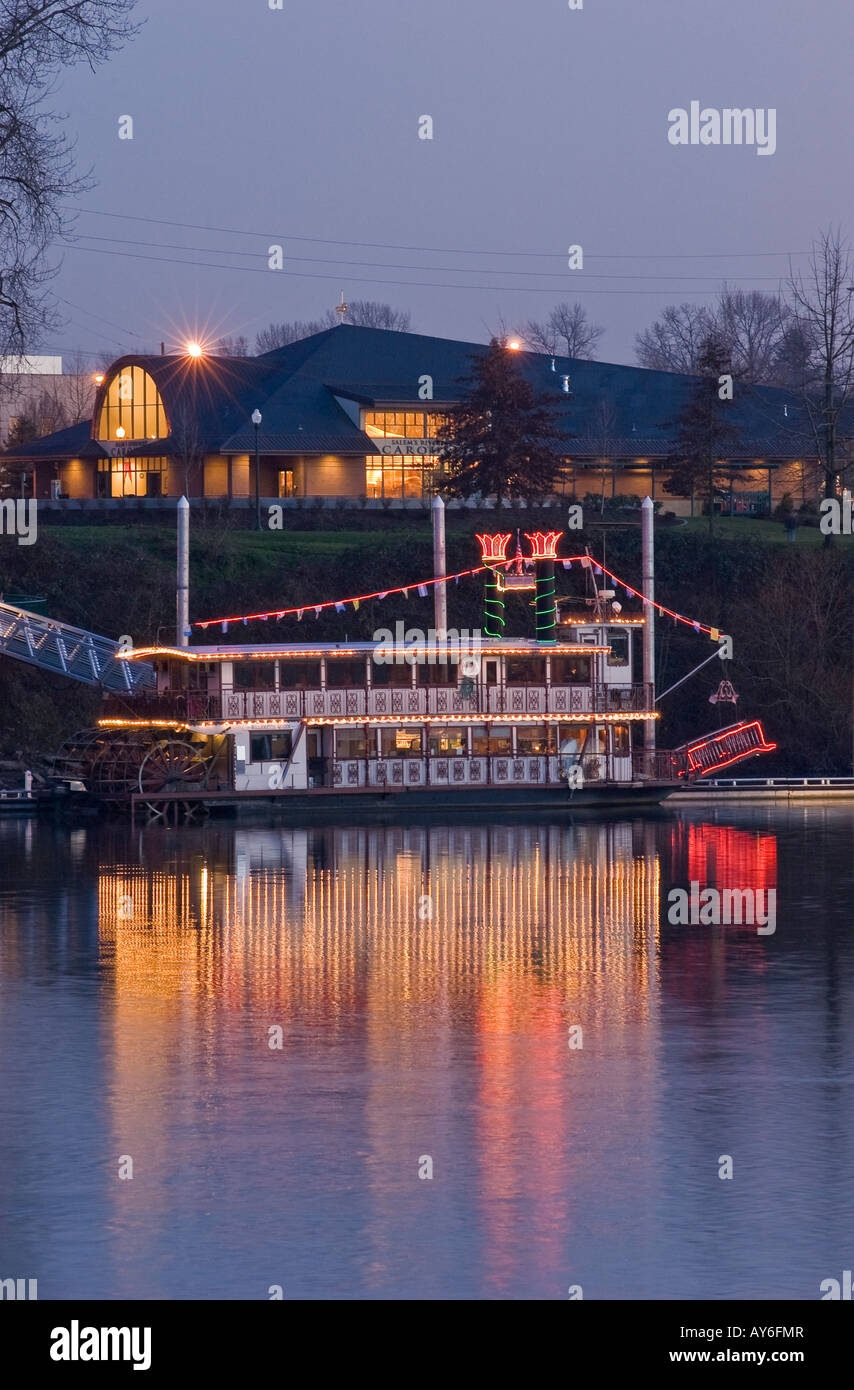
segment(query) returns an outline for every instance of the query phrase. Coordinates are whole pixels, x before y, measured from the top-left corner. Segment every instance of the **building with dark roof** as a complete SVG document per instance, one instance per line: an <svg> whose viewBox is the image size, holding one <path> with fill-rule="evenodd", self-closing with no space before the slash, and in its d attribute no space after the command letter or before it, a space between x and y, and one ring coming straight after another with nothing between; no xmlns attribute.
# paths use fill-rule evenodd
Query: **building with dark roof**
<svg viewBox="0 0 854 1390"><path fill-rule="evenodd" d="M285 497L381 499L394 505L430 496L442 468L434 440L442 416L452 411L464 393L473 355L485 353L484 345L343 324L258 357L125 356L113 364L98 387L92 420L8 451L4 458L8 470L26 473L36 497L117 504L123 499L192 497L246 501L255 495L253 411L262 413L257 433L260 495L266 500ZM520 368L540 392L554 393L566 440L565 495L653 495L678 513L691 505L664 492L676 421L693 383L692 377L634 367L519 352ZM738 454L731 458L734 494L745 506L755 497L777 501L785 490L803 499L814 491L815 447L797 398L784 390L736 385L731 418L739 431Z"/></svg>

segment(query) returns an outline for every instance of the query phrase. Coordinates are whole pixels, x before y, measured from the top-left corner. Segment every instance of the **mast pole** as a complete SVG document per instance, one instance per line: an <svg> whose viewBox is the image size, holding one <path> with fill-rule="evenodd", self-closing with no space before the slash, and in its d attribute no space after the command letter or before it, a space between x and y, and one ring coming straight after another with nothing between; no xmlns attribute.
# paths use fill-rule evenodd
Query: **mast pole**
<svg viewBox="0 0 854 1390"><path fill-rule="evenodd" d="M438 494L432 502L434 578L444 579L446 572L445 507L443 499ZM434 586L434 624L438 641L444 641L447 635L447 584L437 582Z"/></svg>
<svg viewBox="0 0 854 1390"><path fill-rule="evenodd" d="M643 680L651 708L655 706L655 655L654 560L654 504L648 495L642 502L642 572L643 594L646 600L644 616L645 620L643 631ZM648 775L652 775L656 741L655 721L647 719L644 723L644 747L649 760Z"/></svg>
<svg viewBox="0 0 854 1390"><path fill-rule="evenodd" d="M189 539L190 505L186 496L181 496L177 506L177 553L176 626L177 646L186 649L189 645Z"/></svg>

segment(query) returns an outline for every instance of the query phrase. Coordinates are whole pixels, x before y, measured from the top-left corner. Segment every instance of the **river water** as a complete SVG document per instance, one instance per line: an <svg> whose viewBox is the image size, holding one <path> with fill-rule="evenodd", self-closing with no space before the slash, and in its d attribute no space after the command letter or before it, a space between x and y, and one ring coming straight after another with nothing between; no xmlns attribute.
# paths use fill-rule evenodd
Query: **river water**
<svg viewBox="0 0 854 1390"><path fill-rule="evenodd" d="M570 1288L588 1298L820 1298L819 1285L854 1262L854 808L817 805L556 822L306 829L216 826L170 829L0 821L0 1278L38 1278L38 1298L267 1299L278 1285L284 1298L568 1298ZM690 883L777 891L775 931L744 925L670 925L667 894Z"/></svg>

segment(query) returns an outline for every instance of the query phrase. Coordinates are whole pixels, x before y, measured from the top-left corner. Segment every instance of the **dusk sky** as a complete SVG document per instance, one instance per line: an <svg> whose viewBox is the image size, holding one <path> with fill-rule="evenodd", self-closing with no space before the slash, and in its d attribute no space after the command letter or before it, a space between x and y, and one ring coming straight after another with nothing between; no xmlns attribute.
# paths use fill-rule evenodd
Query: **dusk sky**
<svg viewBox="0 0 854 1390"><path fill-rule="evenodd" d="M141 0L142 35L95 74L77 68L61 82L55 102L77 134L80 166L92 165L96 185L77 201L82 211L55 288L69 322L40 348L55 352L175 348L189 336L254 335L271 321L316 317L344 297L381 299L411 312L413 331L482 341L504 321L512 328L547 314L558 301L579 299L606 330L597 355L606 360L634 362L634 337L670 302L709 299L722 281L772 292L787 272L789 252L802 253L830 222L851 233L850 70L854 14L849 0L718 0L584 0L583 11L571 11L566 0L430 0L285 0L281 12L259 0ZM703 107L776 110L777 152L764 158L755 148L669 144L668 112L696 101ZM583 246L584 272L567 270L568 245ZM268 246L284 246L285 270L267 269ZM418 122L426 114L434 121L434 139L419 139ZM122 115L134 117L133 140L117 137Z"/></svg>

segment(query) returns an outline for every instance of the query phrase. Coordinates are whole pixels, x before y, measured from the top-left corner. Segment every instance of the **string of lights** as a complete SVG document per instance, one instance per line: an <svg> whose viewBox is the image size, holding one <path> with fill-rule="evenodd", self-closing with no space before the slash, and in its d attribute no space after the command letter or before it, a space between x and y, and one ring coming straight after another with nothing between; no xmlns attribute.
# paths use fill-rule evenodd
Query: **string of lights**
<svg viewBox="0 0 854 1390"><path fill-rule="evenodd" d="M452 582L495 568L497 563L508 565L514 561L494 562L489 565L483 565L442 577L434 577L387 589L336 600L326 601L317 604L307 603L294 608L272 610L246 615L239 615L198 621L193 626L203 629L219 625L225 632L230 624L283 619L289 616L299 616L312 611L318 616L321 611L333 608L340 611L348 606L357 607L364 602L375 599L383 600L393 595L402 594L408 598L410 589L425 597L429 587ZM698 632L713 636L718 629L685 616L655 601L650 600L607 567L586 554L559 558L565 568L576 562L591 567L598 573L602 573L625 590L628 595L653 608L661 614Z"/></svg>

